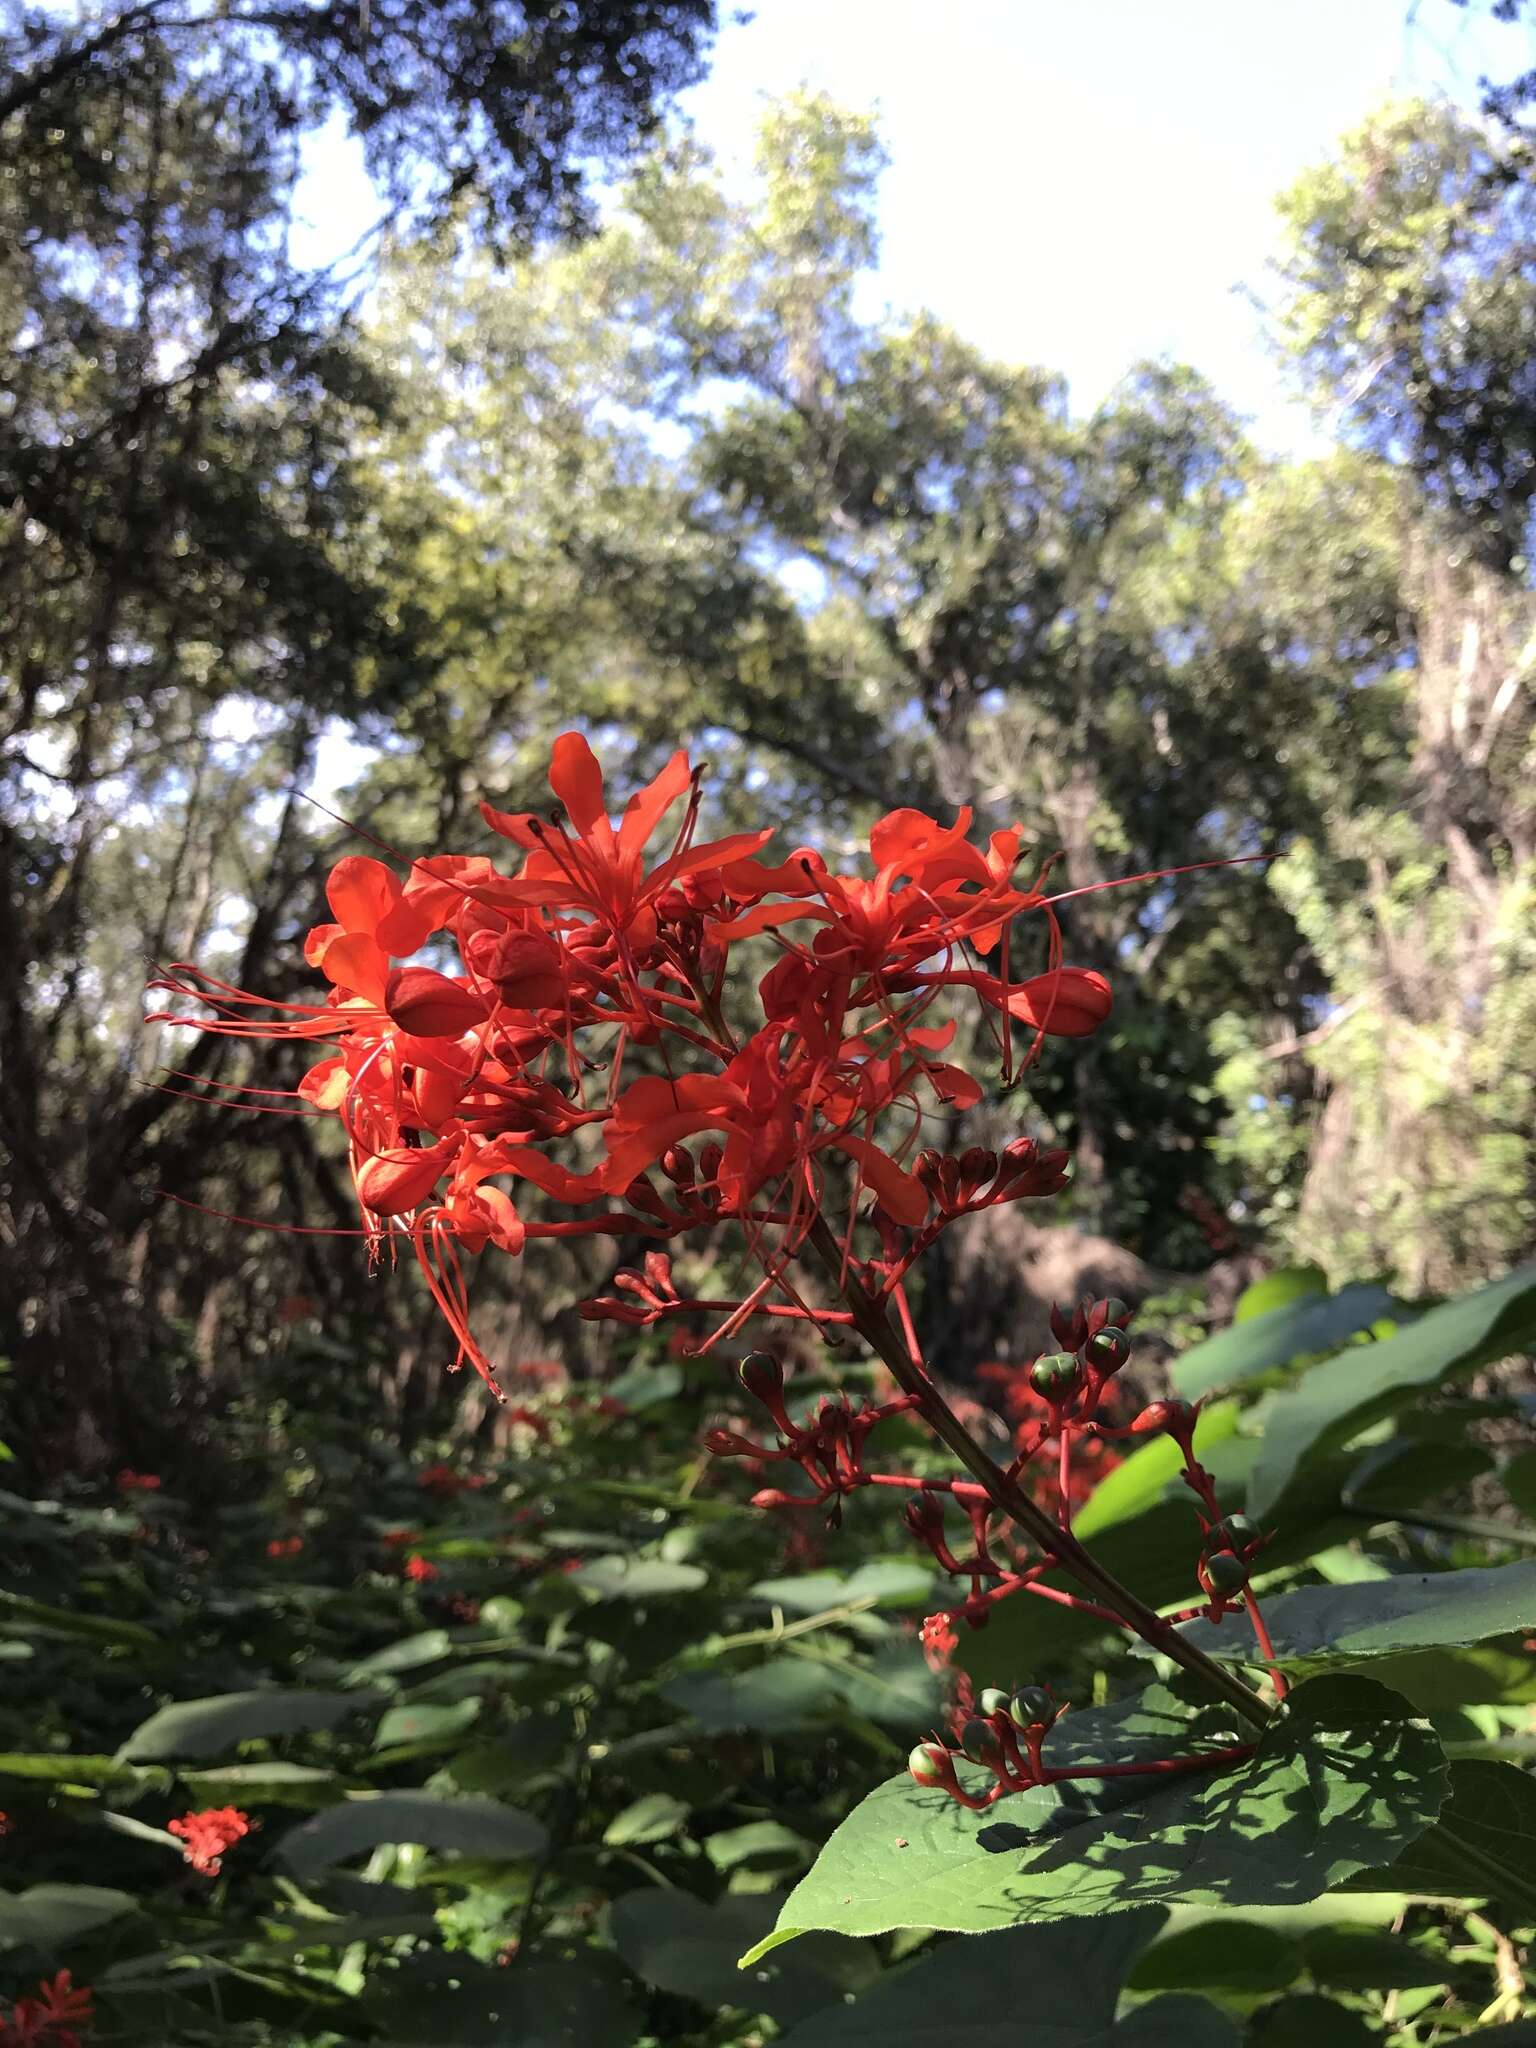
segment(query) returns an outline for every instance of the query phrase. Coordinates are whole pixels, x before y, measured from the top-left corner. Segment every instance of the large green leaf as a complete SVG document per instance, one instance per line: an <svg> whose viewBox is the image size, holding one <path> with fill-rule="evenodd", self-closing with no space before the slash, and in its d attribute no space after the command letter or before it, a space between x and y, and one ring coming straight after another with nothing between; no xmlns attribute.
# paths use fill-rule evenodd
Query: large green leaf
<svg viewBox="0 0 1536 2048"><path fill-rule="evenodd" d="M1522 1561L1499 1567L1432 1574L1406 1574L1363 1582L1305 1587L1264 1604L1264 1616L1280 1664L1303 1671L1343 1668L1428 1649L1473 1647L1510 1633L1536 1628L1536 1561ZM1248 1664L1259 1662L1250 1630L1235 1616L1219 1626L1202 1621L1189 1624L1182 1632L1208 1656Z"/></svg>
<svg viewBox="0 0 1536 2048"><path fill-rule="evenodd" d="M1181 1774L1134 1791L1137 1780L1099 1781L1096 1792L1075 1784L1022 1793L983 1813L968 1812L903 1775L878 1788L834 1833L810 1873L790 1895L769 1946L810 1928L866 1935L908 1926L978 1933L1028 1920L1090 1915L1143 1903L1248 1905L1302 1901L1414 1840L1436 1817L1444 1789L1444 1763L1434 1735L1409 1721L1403 1701L1367 1678L1325 1677L1299 1687L1249 1759L1218 1774Z"/></svg>
<svg viewBox="0 0 1536 2048"><path fill-rule="evenodd" d="M1386 1288L1376 1283L1356 1283L1331 1296L1303 1293L1286 1303L1241 1320L1186 1352L1170 1369L1174 1389L1182 1398L1195 1399L1215 1388L1237 1386L1287 1364L1293 1359L1330 1351L1385 1317L1401 1318L1404 1308Z"/></svg>
<svg viewBox="0 0 1536 2048"><path fill-rule="evenodd" d="M452 1851L493 1859L520 1860L540 1854L548 1838L542 1825L526 1813L486 1797L441 1798L425 1792L397 1791L352 1798L320 1813L282 1838L279 1856L298 1877L371 1850L384 1843L416 1843L439 1851Z"/></svg>
<svg viewBox="0 0 1536 2048"><path fill-rule="evenodd" d="M1143 1908L1096 1921L1006 1929L983 1942L950 1941L884 1978L850 2005L826 2009L791 2031L783 2048L991 2048L1008 2034L1007 2016L1018 2016L1020 2038L1044 2048L1123 2048L1125 2044L1166 2044L1166 2048L1236 2048L1238 2028L1204 2001L1180 1998L1152 2001L1117 2026L1114 2012L1128 1968L1164 1916Z"/></svg>
<svg viewBox="0 0 1536 2048"><path fill-rule="evenodd" d="M368 1711L380 1705L380 1695L361 1691L326 1692L301 1689L274 1689L266 1691L232 1693L178 1703L161 1709L133 1731L117 1753L122 1761L156 1761L164 1759L200 1759L233 1749L243 1741L332 1728L347 1716Z"/></svg>
<svg viewBox="0 0 1536 2048"><path fill-rule="evenodd" d="M1536 1778L1512 1764L1491 1760L1457 1760L1450 1765L1448 1794L1436 1823L1402 1851L1390 1868L1352 1879L1352 1884L1453 1897L1482 1894L1506 1901L1520 1909L1528 1921L1536 1910Z"/></svg>
<svg viewBox="0 0 1536 2048"><path fill-rule="evenodd" d="M1310 1371L1300 1384L1277 1395L1267 1411L1263 1443L1250 1486L1247 1509L1254 1516L1264 1516L1280 1497L1302 1461L1317 1450L1341 1443L1369 1423L1413 1398L1421 1390L1505 1356L1536 1339L1536 1266L1526 1266L1496 1283L1442 1305L1378 1344L1352 1349Z"/></svg>
<svg viewBox="0 0 1536 2048"><path fill-rule="evenodd" d="M36 1884L22 1893L0 1893L0 1948L33 1947L50 1954L100 1927L139 1909L133 1896L113 1889L54 1883Z"/></svg>
<svg viewBox="0 0 1536 2048"><path fill-rule="evenodd" d="M878 1958L860 1945L836 1935L814 1935L790 1952L763 1958L747 1971L738 1970L736 1960L745 1948L768 1937L784 1899L784 1894L729 1895L710 1905L678 1889L642 1889L622 1895L611 1908L611 1932L620 1956L639 1977L661 1990L695 2000L707 2008L730 2006L766 2013L785 2025L829 2005L845 2013L844 1997L868 1984L878 1972Z"/></svg>

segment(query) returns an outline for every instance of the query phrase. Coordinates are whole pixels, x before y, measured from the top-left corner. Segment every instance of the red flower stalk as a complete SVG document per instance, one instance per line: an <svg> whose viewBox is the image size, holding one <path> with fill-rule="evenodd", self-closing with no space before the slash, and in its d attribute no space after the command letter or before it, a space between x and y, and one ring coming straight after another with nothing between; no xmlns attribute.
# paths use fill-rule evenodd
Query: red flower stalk
<svg viewBox="0 0 1536 2048"><path fill-rule="evenodd" d="M167 1822L168 1831L182 1840L184 1860L201 1875L214 1876L219 1874L224 1853L234 1844L249 1834L256 1825L245 1813L231 1806L192 1812Z"/></svg>

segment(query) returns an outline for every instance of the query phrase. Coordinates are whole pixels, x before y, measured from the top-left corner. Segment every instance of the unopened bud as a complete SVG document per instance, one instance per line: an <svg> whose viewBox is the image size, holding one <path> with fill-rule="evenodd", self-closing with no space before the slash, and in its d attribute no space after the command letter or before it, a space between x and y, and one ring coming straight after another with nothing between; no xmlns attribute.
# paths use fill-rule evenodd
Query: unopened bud
<svg viewBox="0 0 1536 2048"><path fill-rule="evenodd" d="M936 1149L928 1148L918 1153L913 1163L912 1173L931 1194L937 1190L942 1159L942 1155Z"/></svg>
<svg viewBox="0 0 1536 2048"><path fill-rule="evenodd" d="M1029 1369L1029 1381L1035 1392L1054 1404L1064 1403L1076 1391L1082 1380L1082 1368L1078 1360L1067 1352L1043 1355Z"/></svg>
<svg viewBox="0 0 1536 2048"><path fill-rule="evenodd" d="M1236 1594L1247 1585L1248 1571L1242 1560L1231 1551L1221 1550L1205 1558L1201 1576L1210 1589L1223 1595Z"/></svg>
<svg viewBox="0 0 1536 2048"><path fill-rule="evenodd" d="M1087 1338L1082 1348L1082 1355L1085 1361L1102 1373L1113 1373L1125 1364L1131 1353L1131 1342L1126 1332L1118 1327L1108 1326Z"/></svg>
<svg viewBox="0 0 1536 2048"><path fill-rule="evenodd" d="M968 1759L981 1764L989 1764L1001 1754L1001 1745L997 1732L987 1721L974 1718L965 1723L961 1736L961 1748Z"/></svg>
<svg viewBox="0 0 1536 2048"><path fill-rule="evenodd" d="M1050 1695L1040 1686L1026 1686L1015 1692L1008 1704L1008 1711L1015 1725L1022 1730L1048 1725L1055 1717L1055 1704Z"/></svg>
<svg viewBox="0 0 1536 2048"><path fill-rule="evenodd" d="M978 1704L982 1715L989 1717L1009 1711L1010 1699L1006 1691L995 1687L983 1689L979 1697Z"/></svg>
<svg viewBox="0 0 1536 2048"><path fill-rule="evenodd" d="M663 1170L671 1181L679 1187L688 1188L694 1184L696 1173L695 1163L692 1156L684 1146L669 1147L662 1159Z"/></svg>
<svg viewBox="0 0 1536 2048"><path fill-rule="evenodd" d="M754 1398L766 1405L772 1405L781 1399L784 1387L784 1376L781 1364L770 1354L761 1351L748 1354L738 1366L738 1376L745 1390Z"/></svg>
<svg viewBox="0 0 1536 2048"><path fill-rule="evenodd" d="M1133 1309L1120 1298L1108 1297L1094 1302L1090 1307L1088 1319L1090 1329L1095 1332L1111 1327L1122 1328L1129 1322L1134 1313Z"/></svg>
<svg viewBox="0 0 1536 2048"><path fill-rule="evenodd" d="M727 1429L718 1428L707 1431L702 1439L704 1447L712 1456L729 1457L761 1457L765 1455L764 1447Z"/></svg>
<svg viewBox="0 0 1536 2048"><path fill-rule="evenodd" d="M944 1786L953 1776L953 1765L949 1752L939 1744L930 1742L918 1745L910 1753L908 1763L909 1774L921 1787L934 1788Z"/></svg>
<svg viewBox="0 0 1536 2048"><path fill-rule="evenodd" d="M1241 1551L1259 1540L1259 1531L1245 1515L1233 1514L1218 1522L1207 1532L1206 1543L1214 1549L1228 1548L1234 1551Z"/></svg>
<svg viewBox="0 0 1536 2048"><path fill-rule="evenodd" d="M994 1178L998 1169L998 1159L996 1153L984 1147L974 1146L966 1149L959 1157L958 1164L962 1179L974 1185L980 1185Z"/></svg>

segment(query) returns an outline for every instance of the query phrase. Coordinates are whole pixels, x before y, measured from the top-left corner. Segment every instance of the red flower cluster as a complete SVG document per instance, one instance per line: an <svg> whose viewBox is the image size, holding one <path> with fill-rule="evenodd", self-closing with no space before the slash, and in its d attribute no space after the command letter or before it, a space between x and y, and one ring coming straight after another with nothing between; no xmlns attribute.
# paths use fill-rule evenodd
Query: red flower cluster
<svg viewBox="0 0 1536 2048"><path fill-rule="evenodd" d="M435 1581L441 1576L439 1568L425 1557L419 1554L412 1554L407 1558L403 1567L403 1576L414 1583L425 1584Z"/></svg>
<svg viewBox="0 0 1536 2048"><path fill-rule="evenodd" d="M304 1539L296 1534L283 1538L274 1538L266 1544L266 1555L273 1559L288 1559L300 1554L304 1548Z"/></svg>
<svg viewBox="0 0 1536 2048"><path fill-rule="evenodd" d="M421 1470L416 1482L422 1491L439 1498L452 1499L465 1490L480 1490L487 1482L483 1476L459 1473L444 1462L439 1461Z"/></svg>
<svg viewBox="0 0 1536 2048"><path fill-rule="evenodd" d="M949 990L980 999L1012 1072L1014 1023L1033 1036L1089 1034L1109 1012L1109 987L1098 974L1062 965L1050 900L1013 880L1023 838L1017 826L973 847L968 810L946 827L914 810L892 812L871 831L872 875L837 874L810 848L775 866L760 861L766 830L696 844L700 779L681 752L610 821L601 769L581 736L557 739L548 778L559 807L549 816L483 809L487 824L523 856L510 876L482 856L437 855L416 862L403 882L380 861L354 855L337 863L326 888L333 919L310 932L305 956L332 986L323 1003L273 1004L184 965L156 985L215 1014L211 1021L183 1006L157 1020L323 1046L287 1113L338 1117L347 1133L364 1237L376 1248L403 1231L465 1358L491 1383L491 1368L470 1333L462 1254L493 1246L515 1255L530 1236L637 1235L664 1240L725 1218L741 1223L765 1273L757 1301L784 1291L782 1268L821 1212L829 1169L847 1168L857 1202L869 1196L880 1235L924 1238L965 1208L1059 1188L1063 1168L1011 1178L1008 1158L965 1188L910 1166L926 1107L969 1107L982 1092L968 1072L944 1059L958 1024L932 1014ZM779 954L756 988L761 1019L743 1036L726 1022L721 1003L731 948L765 934ZM1018 981L1010 968L1011 929L1026 912L1044 919L1046 970ZM579 1213L524 1215L523 1186ZM671 840L648 866L647 844L665 827ZM428 947L443 967L403 963Z"/></svg>
<svg viewBox="0 0 1536 2048"><path fill-rule="evenodd" d="M163 1480L156 1474L140 1474L130 1468L126 1468L117 1475L117 1485L119 1490L125 1492L155 1492L160 1490Z"/></svg>
<svg viewBox="0 0 1536 2048"><path fill-rule="evenodd" d="M80 2036L74 2029L77 2024L89 2024L93 2016L93 1995L89 1987L74 1988L70 1970L60 1970L53 1979L39 1982L37 1995L17 1999L8 2017L0 2018L0 2048L80 2048Z"/></svg>
<svg viewBox="0 0 1536 2048"><path fill-rule="evenodd" d="M200 1874L214 1877L220 1872L224 1853L237 1842L252 1832L255 1825L245 1813L231 1806L194 1812L170 1820L167 1824L168 1831L183 1841L183 1858Z"/></svg>

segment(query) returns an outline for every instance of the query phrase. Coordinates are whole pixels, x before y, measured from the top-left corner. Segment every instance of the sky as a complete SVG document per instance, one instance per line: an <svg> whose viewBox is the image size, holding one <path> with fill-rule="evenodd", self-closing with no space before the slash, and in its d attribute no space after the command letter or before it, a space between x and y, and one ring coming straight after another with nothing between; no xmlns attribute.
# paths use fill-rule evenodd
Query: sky
<svg viewBox="0 0 1536 2048"><path fill-rule="evenodd" d="M1090 410L1136 360L1164 355L1195 364L1249 420L1259 444L1278 453L1306 453L1321 437L1262 340L1266 263L1276 243L1275 195L1387 97L1441 92L1475 107L1481 73L1507 78L1536 61L1532 26L1489 21L1485 0L1464 11L1447 0L758 0L752 19L738 21L736 0L727 0L709 76L682 101L702 140L746 175L762 100L807 85L877 115L891 162L879 194L883 260L860 311L928 309L1001 361L1043 366L1066 375L1075 408ZM332 254L348 245L375 212L354 153L334 131L317 146L299 204L313 225L296 252Z"/></svg>

